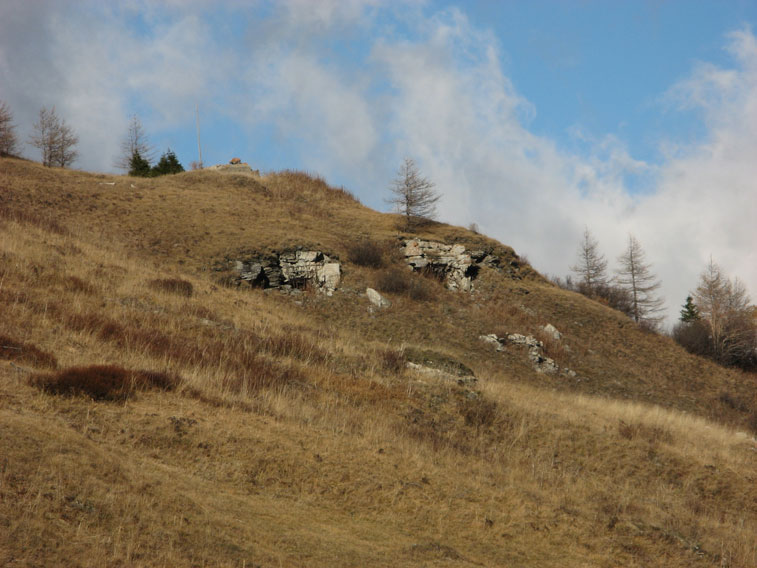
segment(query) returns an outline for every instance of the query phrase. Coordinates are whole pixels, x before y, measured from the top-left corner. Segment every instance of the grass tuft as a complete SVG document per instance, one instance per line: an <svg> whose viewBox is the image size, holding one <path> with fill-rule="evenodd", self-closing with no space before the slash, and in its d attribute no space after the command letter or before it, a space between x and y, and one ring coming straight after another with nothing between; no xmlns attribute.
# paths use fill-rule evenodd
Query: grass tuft
<svg viewBox="0 0 757 568"><path fill-rule="evenodd" d="M39 348L35 345L18 341L6 335L0 334L0 359L14 361L28 364L37 367L56 369L58 364L55 356Z"/></svg>
<svg viewBox="0 0 757 568"><path fill-rule="evenodd" d="M193 295L194 291L193 285L189 282L178 278L173 278L171 279L153 279L148 282L148 286L153 290L171 293L186 297L190 297Z"/></svg>

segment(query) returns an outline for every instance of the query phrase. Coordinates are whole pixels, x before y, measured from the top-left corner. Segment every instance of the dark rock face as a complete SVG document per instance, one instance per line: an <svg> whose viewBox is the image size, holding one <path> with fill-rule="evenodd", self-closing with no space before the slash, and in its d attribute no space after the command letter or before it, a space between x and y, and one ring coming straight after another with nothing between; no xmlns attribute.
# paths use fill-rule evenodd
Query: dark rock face
<svg viewBox="0 0 757 568"><path fill-rule="evenodd" d="M254 287L266 288L275 288L287 290L304 288L310 284L330 296L339 284L341 275L340 264L320 251L306 250L295 250L265 255L252 255L248 258L234 260L234 267L237 274L236 280L240 284L245 282Z"/></svg>

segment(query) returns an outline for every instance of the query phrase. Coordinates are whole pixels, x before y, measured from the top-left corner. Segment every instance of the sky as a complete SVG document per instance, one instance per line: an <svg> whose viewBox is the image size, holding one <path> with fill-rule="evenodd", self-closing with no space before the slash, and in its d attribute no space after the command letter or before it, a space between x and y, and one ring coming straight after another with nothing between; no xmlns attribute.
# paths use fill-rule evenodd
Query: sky
<svg viewBox="0 0 757 568"><path fill-rule="evenodd" d="M368 206L387 212L390 185L404 157L411 157L440 193L438 220L464 226L476 223L480 231L512 247L543 274L565 276L575 262L584 229L589 228L613 270L632 233L640 241L653 272L660 278L671 324L710 258L731 278L739 278L757 302L757 4L751 0L581 1L282 0L278 1L124 0L117 2L58 0L0 0L0 99L11 107L20 140L26 141L42 107L52 107L80 135L78 169L112 173L131 117L136 113L157 153L172 149L185 166L198 159L195 117L198 108L203 158L207 166L239 157L261 172L296 168L321 175L332 185L346 187ZM38 150L24 143L23 156L39 160Z"/></svg>

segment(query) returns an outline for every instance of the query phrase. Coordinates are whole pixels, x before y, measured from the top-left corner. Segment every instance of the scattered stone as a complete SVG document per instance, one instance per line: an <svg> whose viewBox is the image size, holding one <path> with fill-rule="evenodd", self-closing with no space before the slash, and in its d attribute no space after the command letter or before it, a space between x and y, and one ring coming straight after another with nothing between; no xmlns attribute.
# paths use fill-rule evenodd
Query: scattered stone
<svg viewBox="0 0 757 568"><path fill-rule="evenodd" d="M494 334L489 334L487 335L483 335L479 336L479 340L483 341L492 345L496 348L497 351L503 351L504 349L502 343L498 337Z"/></svg>
<svg viewBox="0 0 757 568"><path fill-rule="evenodd" d="M541 373L552 374L558 372L559 368L553 359L544 356L540 348L532 347L529 350L529 359L532 363L536 371Z"/></svg>
<svg viewBox="0 0 757 568"><path fill-rule="evenodd" d="M561 340L562 334L550 323L549 323L541 328L556 341Z"/></svg>
<svg viewBox="0 0 757 568"><path fill-rule="evenodd" d="M370 302L375 306L380 309L387 308L391 306L391 302L382 296L382 295L372 288L366 288L366 294Z"/></svg>
<svg viewBox="0 0 757 568"><path fill-rule="evenodd" d="M507 340L511 343L518 345L524 345L530 348L534 348L543 349L543 343L532 336L525 336L521 334L507 334Z"/></svg>
<svg viewBox="0 0 757 568"><path fill-rule="evenodd" d="M479 336L479 339L495 346L497 351L503 351L505 342L515 345L521 345L528 348L528 357L534 368L537 372L549 374L557 373L560 369L553 359L545 356L543 350L543 343L532 336L528 336L520 334L508 334L506 337L500 338L493 334ZM575 373L566 368L562 373L568 376L575 377Z"/></svg>

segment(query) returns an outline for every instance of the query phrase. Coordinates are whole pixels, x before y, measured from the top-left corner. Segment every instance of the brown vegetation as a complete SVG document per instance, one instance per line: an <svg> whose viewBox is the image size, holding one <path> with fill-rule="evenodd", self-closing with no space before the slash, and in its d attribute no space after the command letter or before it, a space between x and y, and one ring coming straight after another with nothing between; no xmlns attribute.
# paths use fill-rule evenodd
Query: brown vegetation
<svg viewBox="0 0 757 568"><path fill-rule="evenodd" d="M125 400L138 391L157 389L165 391L174 389L179 382L178 378L163 372L151 371L130 371L116 365L95 365L91 366L68 368L52 374L35 375L30 378L31 385L51 394L72 396L79 395L88 396L95 400Z"/></svg>
<svg viewBox="0 0 757 568"><path fill-rule="evenodd" d="M41 363L0 360L0 565L255 566L447 565L452 566L757 566L757 501L754 429L757 394L754 377L688 354L670 339L642 332L623 315L578 294L549 285L536 275L481 270L474 295L456 293L384 256L385 268L348 264L340 288L331 298L309 290L296 296L217 286L209 266L243 246L263 250L316 244L347 259L350 235L360 234L377 243L393 240L396 217L378 214L306 174L270 174L261 178L192 172L120 186L125 179L48 168L4 158L0 175L0 212L13 205L0 227L0 331L9 343L55 355L64 371L40 376ZM523 349L512 345L499 353L477 338L484 333L523 333L543 338L547 354L578 373L575 378L535 373ZM392 308L370 312L361 292L395 268L400 282L428 285L435 302L417 301L407 291L392 292ZM517 260L511 249L462 229L436 224L423 226L422 238L496 248L506 263ZM405 367L409 359L450 372L471 370L479 380L475 389ZM171 278L190 283L192 295L156 292L148 283ZM539 334L547 322L564 333L559 342ZM271 219L265 232L252 222L265 212ZM49 217L60 223L60 232L40 221Z"/></svg>
<svg viewBox="0 0 757 568"><path fill-rule="evenodd" d="M0 334L0 359L29 364L36 367L49 368L57 368L57 360L54 355L44 351L35 345L28 343L20 342L4 334Z"/></svg>

